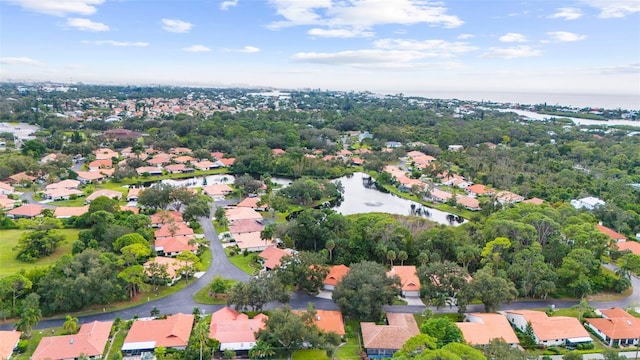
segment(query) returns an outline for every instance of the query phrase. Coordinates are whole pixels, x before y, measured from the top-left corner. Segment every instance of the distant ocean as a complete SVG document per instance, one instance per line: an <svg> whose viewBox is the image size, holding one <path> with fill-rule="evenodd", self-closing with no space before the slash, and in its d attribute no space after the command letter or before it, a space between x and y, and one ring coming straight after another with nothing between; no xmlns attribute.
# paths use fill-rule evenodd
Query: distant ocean
<svg viewBox="0 0 640 360"><path fill-rule="evenodd" d="M640 95L617 95L607 94L603 95L593 94L575 94L553 93L533 93L501 92L489 91L485 92L463 91L418 91L404 92L404 96L418 96L430 98L451 99L500 102L526 104L541 104L546 102L549 105L557 105L579 107L588 107L614 109L620 108L631 110L640 110ZM399 92L386 92L389 94L396 94Z"/></svg>

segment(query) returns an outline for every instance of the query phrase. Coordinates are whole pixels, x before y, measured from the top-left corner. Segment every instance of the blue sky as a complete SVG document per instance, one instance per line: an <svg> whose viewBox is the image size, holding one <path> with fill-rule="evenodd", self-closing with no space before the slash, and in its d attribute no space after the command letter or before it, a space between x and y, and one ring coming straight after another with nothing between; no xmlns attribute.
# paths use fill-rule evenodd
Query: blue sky
<svg viewBox="0 0 640 360"><path fill-rule="evenodd" d="M409 0L42 0L0 0L0 76L2 80L39 80L110 83L230 86L241 85L412 93L427 91L503 91L640 95L640 0L583 0L563 1L465 0L443 1Z"/></svg>

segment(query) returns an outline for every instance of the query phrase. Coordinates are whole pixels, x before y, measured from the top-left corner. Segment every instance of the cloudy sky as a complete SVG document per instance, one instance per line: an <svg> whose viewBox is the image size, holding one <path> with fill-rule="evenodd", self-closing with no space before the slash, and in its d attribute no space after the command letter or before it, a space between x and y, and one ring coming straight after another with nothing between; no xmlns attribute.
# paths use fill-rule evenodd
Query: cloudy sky
<svg viewBox="0 0 640 360"><path fill-rule="evenodd" d="M181 0L0 0L0 76L2 80L40 80L144 84L210 85L214 86L243 85L344 90L365 90L412 93L427 91L503 91L634 95L640 97L640 0L490 0Z"/></svg>

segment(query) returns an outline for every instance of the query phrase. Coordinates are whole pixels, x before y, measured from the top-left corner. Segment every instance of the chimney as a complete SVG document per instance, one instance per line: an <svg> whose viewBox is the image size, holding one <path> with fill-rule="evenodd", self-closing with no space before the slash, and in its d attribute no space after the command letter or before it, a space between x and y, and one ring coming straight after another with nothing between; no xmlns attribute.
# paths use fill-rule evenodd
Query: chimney
<svg viewBox="0 0 640 360"><path fill-rule="evenodd" d="M70 344L73 344L74 342L73 338L72 337L69 341Z"/></svg>

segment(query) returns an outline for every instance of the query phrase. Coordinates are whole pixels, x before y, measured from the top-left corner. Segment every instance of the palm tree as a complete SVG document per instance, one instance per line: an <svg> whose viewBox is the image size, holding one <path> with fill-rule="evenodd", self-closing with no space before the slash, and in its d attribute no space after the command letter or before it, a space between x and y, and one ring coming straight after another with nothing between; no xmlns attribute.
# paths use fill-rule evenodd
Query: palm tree
<svg viewBox="0 0 640 360"><path fill-rule="evenodd" d="M63 325L63 328L67 334L74 334L77 332L78 328L78 318L75 318L69 315L65 316L65 321Z"/></svg>
<svg viewBox="0 0 640 360"><path fill-rule="evenodd" d="M387 260L389 260L391 265L392 268L393 266L393 262L396 258L396 252L393 250L389 250L387 253Z"/></svg>
<svg viewBox="0 0 640 360"><path fill-rule="evenodd" d="M408 253L405 251L399 251L398 256L398 260L402 261L401 262L401 266L403 266L404 262L404 261L408 259Z"/></svg>
<svg viewBox="0 0 640 360"><path fill-rule="evenodd" d="M276 355L276 354L272 347L269 343L262 341L258 340L254 346L249 352L250 359L267 359L272 357Z"/></svg>
<svg viewBox="0 0 640 360"><path fill-rule="evenodd" d="M208 339L209 331L209 327L206 321L203 319L198 322L195 327L193 331L193 336L198 343L200 348L199 353L199 360L203 360L203 350L204 346L209 338Z"/></svg>
<svg viewBox="0 0 640 360"><path fill-rule="evenodd" d="M38 324L42 316L41 309L37 308L30 307L25 309L21 314L20 318L15 325L17 330L22 331L27 338L31 336L32 328Z"/></svg>
<svg viewBox="0 0 640 360"><path fill-rule="evenodd" d="M334 240L330 239L326 241L326 247L329 252L330 256L330 261L332 261L332 252L335 248L336 244Z"/></svg>
<svg viewBox="0 0 640 360"><path fill-rule="evenodd" d="M260 238L265 241L265 246L267 246L267 242L271 240L274 234L274 231L273 224L268 224L267 226L263 228L263 229L260 233Z"/></svg>

